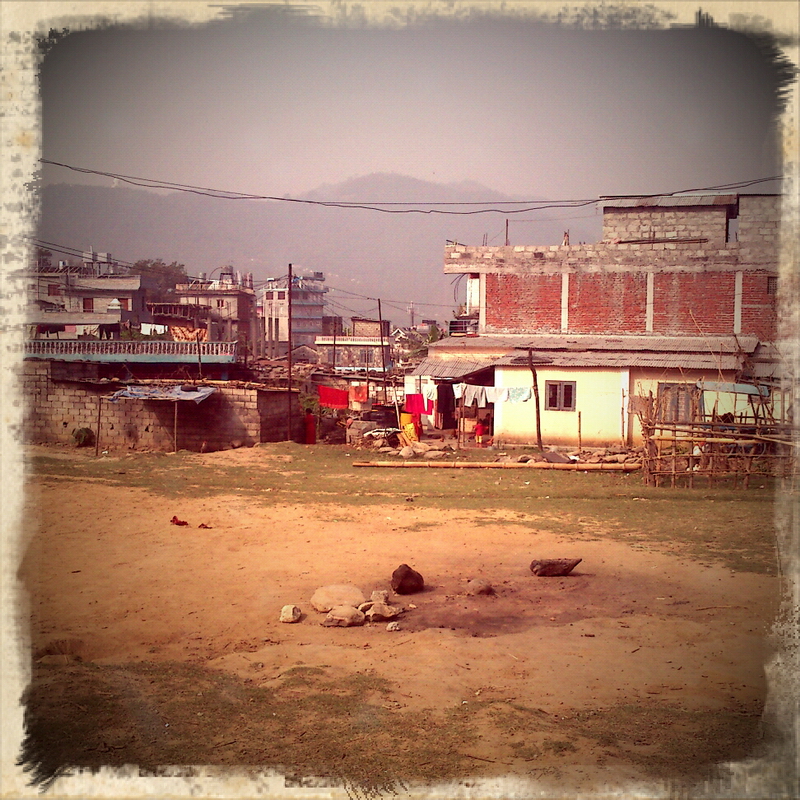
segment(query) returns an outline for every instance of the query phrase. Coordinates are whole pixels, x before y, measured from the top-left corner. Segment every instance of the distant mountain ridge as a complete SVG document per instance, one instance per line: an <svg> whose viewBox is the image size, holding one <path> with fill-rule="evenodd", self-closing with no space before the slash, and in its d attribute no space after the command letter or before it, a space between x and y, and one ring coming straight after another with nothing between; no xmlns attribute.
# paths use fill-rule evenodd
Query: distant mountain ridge
<svg viewBox="0 0 800 800"><path fill-rule="evenodd" d="M443 275L443 255L446 239L480 245L486 236L489 244L504 244L505 213L462 215L414 213L388 213L274 201L221 200L183 192L161 194L125 186L110 187L54 183L43 188L38 238L81 251L91 246L128 262L151 257L184 263L189 274L210 273L228 265L242 272L252 272L256 282L286 274L289 262L297 272L324 271L329 286L341 291L328 294L340 304L331 308L331 313L370 313L375 300L360 300L357 295L394 301L394 323L405 324L405 304L414 302L418 315L446 320L461 300L453 276ZM476 183L439 184L392 173L378 173L322 186L296 199L339 202L460 203L513 200ZM537 225L512 226L512 243L560 244L565 224L537 215ZM571 241L598 239L589 227L584 234L572 222ZM536 231L535 237L522 239L516 230Z"/></svg>

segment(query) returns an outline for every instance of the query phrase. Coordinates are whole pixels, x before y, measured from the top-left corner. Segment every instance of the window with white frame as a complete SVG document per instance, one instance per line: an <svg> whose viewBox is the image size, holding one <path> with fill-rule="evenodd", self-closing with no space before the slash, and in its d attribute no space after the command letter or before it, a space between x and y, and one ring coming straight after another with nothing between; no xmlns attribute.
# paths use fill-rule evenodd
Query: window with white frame
<svg viewBox="0 0 800 800"><path fill-rule="evenodd" d="M576 381L545 381L545 410L568 411L575 411L576 407Z"/></svg>

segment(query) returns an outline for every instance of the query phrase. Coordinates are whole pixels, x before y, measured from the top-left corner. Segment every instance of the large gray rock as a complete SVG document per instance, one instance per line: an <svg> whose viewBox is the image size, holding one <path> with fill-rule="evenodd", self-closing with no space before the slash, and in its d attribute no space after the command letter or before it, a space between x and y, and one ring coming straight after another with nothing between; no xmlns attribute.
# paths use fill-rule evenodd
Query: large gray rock
<svg viewBox="0 0 800 800"><path fill-rule="evenodd" d="M405 459L413 458L416 454L412 446L405 446L399 450L398 455Z"/></svg>
<svg viewBox="0 0 800 800"><path fill-rule="evenodd" d="M365 597L359 588L352 585L330 585L317 589L312 596L310 601L315 610L319 612L327 612L338 606L352 606L356 608L365 601Z"/></svg>
<svg viewBox="0 0 800 800"><path fill-rule="evenodd" d="M535 560L531 562L530 567L531 572L540 577L558 577L567 575L583 560L579 558L575 559L547 559Z"/></svg>
<svg viewBox="0 0 800 800"><path fill-rule="evenodd" d="M365 615L355 607L347 605L340 605L330 610L325 618L321 623L322 626L329 627L347 627L364 625L365 619Z"/></svg>

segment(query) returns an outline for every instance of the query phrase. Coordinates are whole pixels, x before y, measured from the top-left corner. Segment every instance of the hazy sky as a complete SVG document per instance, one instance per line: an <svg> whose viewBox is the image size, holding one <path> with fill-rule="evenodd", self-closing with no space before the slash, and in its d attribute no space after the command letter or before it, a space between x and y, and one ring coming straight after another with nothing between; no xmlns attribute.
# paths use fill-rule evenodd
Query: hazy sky
<svg viewBox="0 0 800 800"><path fill-rule="evenodd" d="M750 41L727 30L591 31L557 28L503 17L463 23L444 21L391 30L323 26L282 13L263 11L225 22L193 27L136 26L73 33L55 47L45 61L42 75L43 157L77 166L181 183L279 196L300 194L320 186L375 172L393 172L442 183L471 180L515 197L588 198L600 195L669 192L761 178L779 173L772 124L776 111L772 70ZM45 181L78 182L86 179L64 169L45 168ZM756 191L776 191L777 184L756 187Z"/></svg>

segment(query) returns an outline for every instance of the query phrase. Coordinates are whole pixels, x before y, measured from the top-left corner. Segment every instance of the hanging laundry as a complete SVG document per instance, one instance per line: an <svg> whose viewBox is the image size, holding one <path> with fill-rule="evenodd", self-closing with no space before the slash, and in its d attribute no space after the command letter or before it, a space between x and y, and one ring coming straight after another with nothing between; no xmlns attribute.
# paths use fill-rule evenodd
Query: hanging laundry
<svg viewBox="0 0 800 800"><path fill-rule="evenodd" d="M469 406L476 404L481 408L486 406L486 387L466 384L464 387L463 400L464 398L464 405Z"/></svg>
<svg viewBox="0 0 800 800"><path fill-rule="evenodd" d="M433 413L433 402L425 399L422 394L407 394L405 397L405 405L404 409L406 413L415 414L424 414L428 415Z"/></svg>
<svg viewBox="0 0 800 800"><path fill-rule="evenodd" d="M351 384L349 388L349 399L354 402L360 403L364 403L368 401L368 386L365 384Z"/></svg>
<svg viewBox="0 0 800 800"><path fill-rule="evenodd" d="M488 403L499 403L506 402L508 398L508 391L506 388L498 387L486 387L486 399Z"/></svg>
<svg viewBox="0 0 800 800"><path fill-rule="evenodd" d="M454 388L452 384L447 383L437 384L436 411L435 426L441 429L449 429L455 427L456 423L454 416L456 400L454 394Z"/></svg>
<svg viewBox="0 0 800 800"><path fill-rule="evenodd" d="M338 409L348 409L348 391L326 386L318 386L320 405L327 408Z"/></svg>
<svg viewBox="0 0 800 800"><path fill-rule="evenodd" d="M508 400L513 403L525 402L531 399L532 393L531 387L513 387L508 389Z"/></svg>
<svg viewBox="0 0 800 800"><path fill-rule="evenodd" d="M438 399L438 388L435 384L427 383L422 388L422 395L426 400L435 401Z"/></svg>
<svg viewBox="0 0 800 800"><path fill-rule="evenodd" d="M462 383L452 384L452 392L455 400L459 400L463 395L464 388L465 384Z"/></svg>

